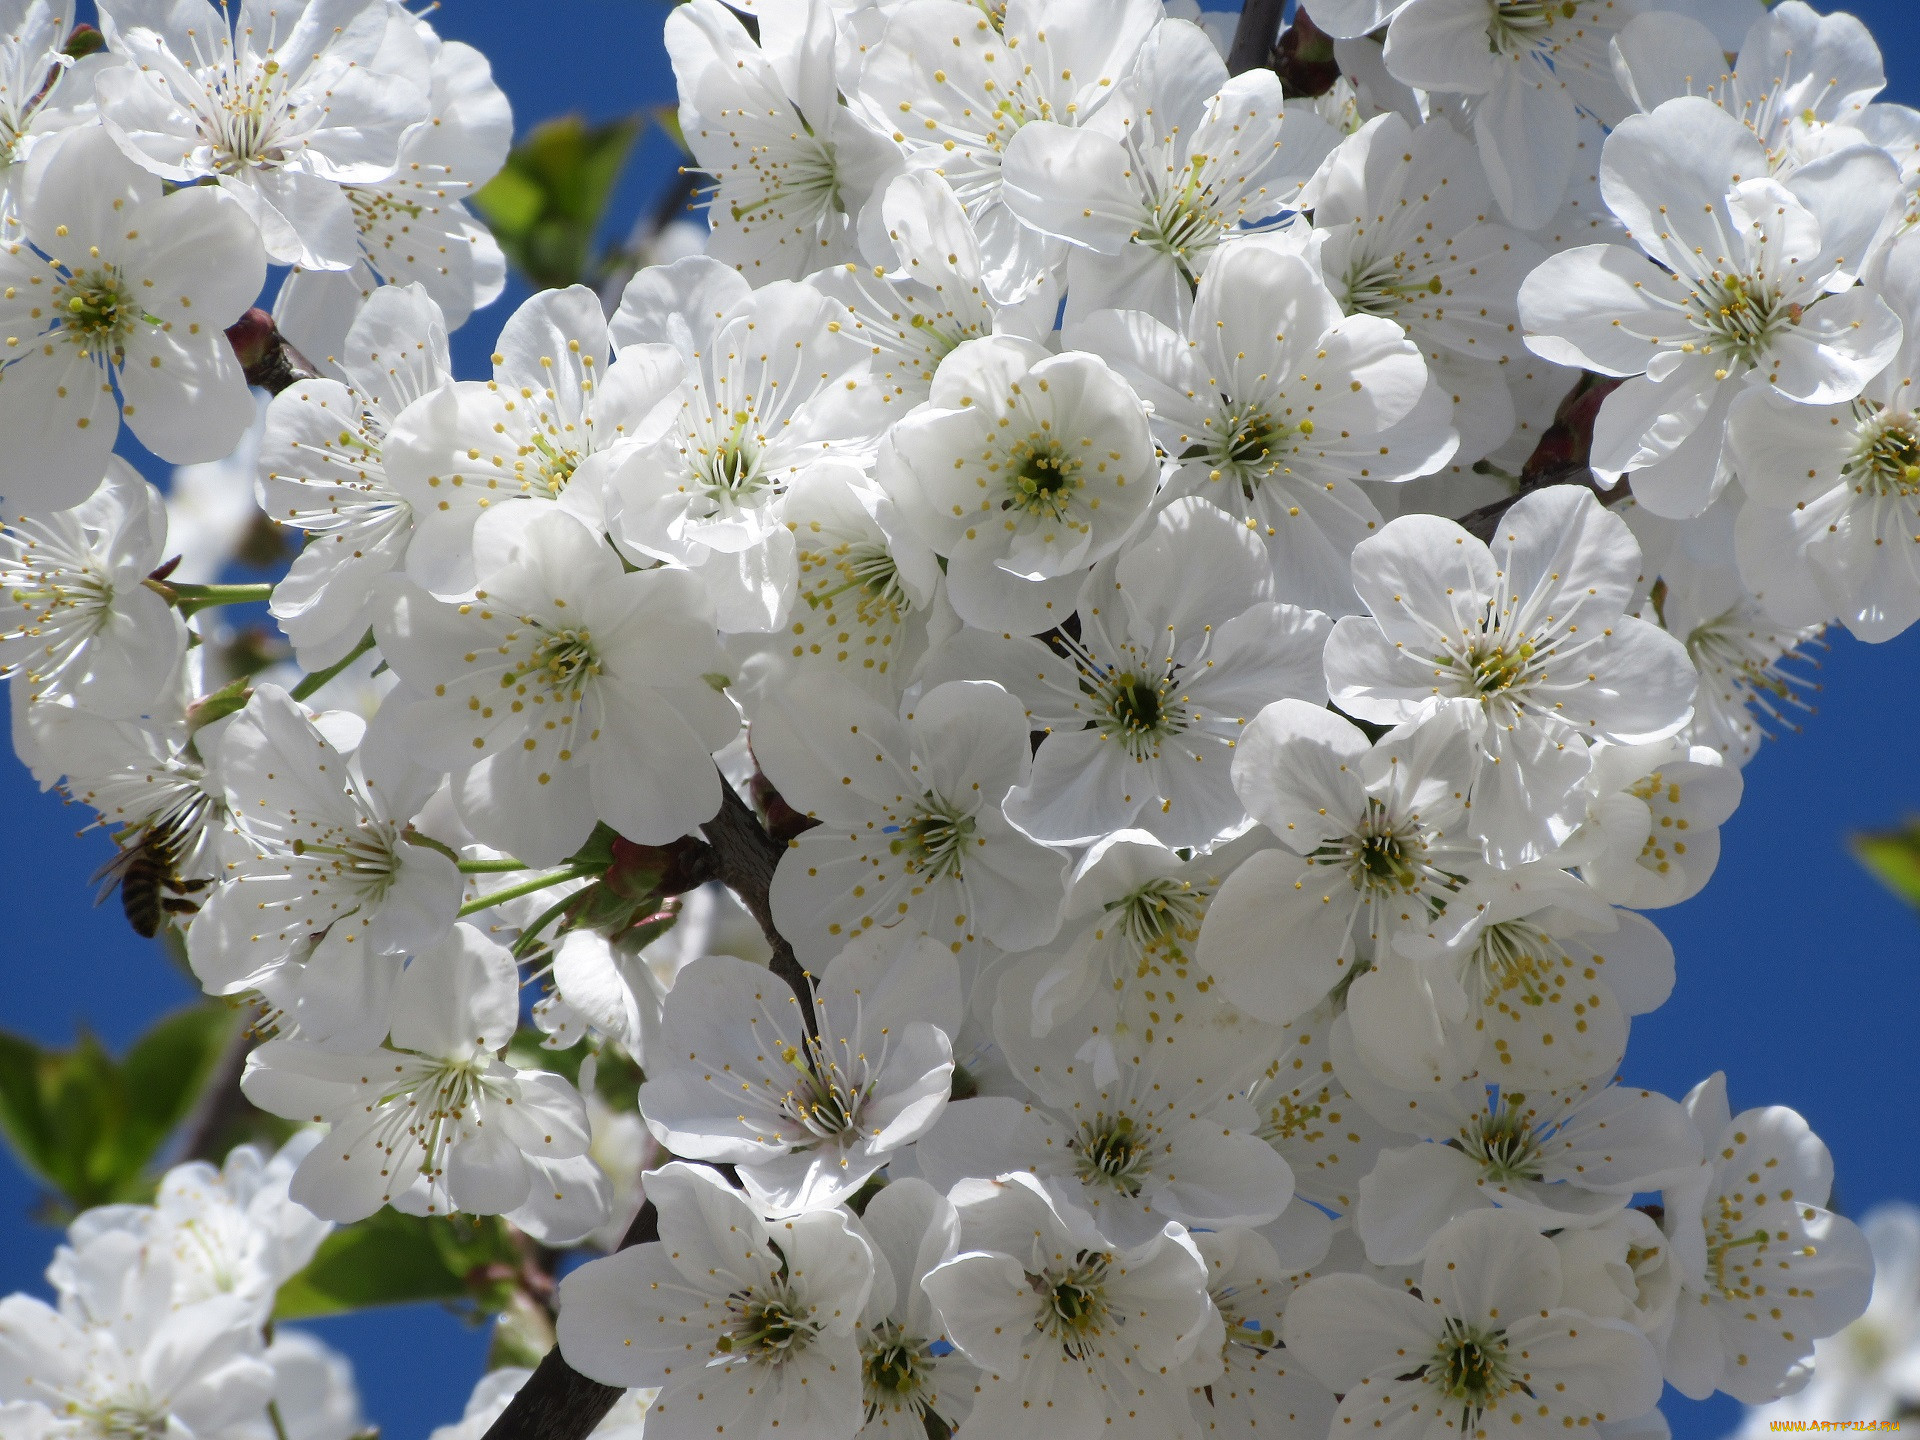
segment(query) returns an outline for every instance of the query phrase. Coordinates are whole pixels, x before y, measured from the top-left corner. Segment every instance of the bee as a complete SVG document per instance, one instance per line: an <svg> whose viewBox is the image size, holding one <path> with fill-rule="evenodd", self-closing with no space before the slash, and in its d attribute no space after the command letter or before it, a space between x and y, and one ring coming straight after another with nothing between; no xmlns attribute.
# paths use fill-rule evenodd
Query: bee
<svg viewBox="0 0 1920 1440"><path fill-rule="evenodd" d="M154 819L129 838L124 831L115 838L120 851L94 874L92 881L100 886L94 903L99 906L117 887L124 913L133 930L144 938L154 938L165 915L192 915L201 907L197 896L212 885L208 878L184 879L177 872L182 846L192 818L178 813Z"/></svg>

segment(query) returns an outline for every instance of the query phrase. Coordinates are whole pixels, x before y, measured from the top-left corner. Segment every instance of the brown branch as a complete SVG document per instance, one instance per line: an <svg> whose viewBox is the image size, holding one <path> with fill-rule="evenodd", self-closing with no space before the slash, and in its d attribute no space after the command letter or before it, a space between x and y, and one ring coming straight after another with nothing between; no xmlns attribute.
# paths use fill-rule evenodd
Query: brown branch
<svg viewBox="0 0 1920 1440"><path fill-rule="evenodd" d="M1238 75L1269 64L1279 32L1284 10L1284 0L1245 0L1230 49L1227 64L1231 75Z"/></svg>
<svg viewBox="0 0 1920 1440"><path fill-rule="evenodd" d="M595 1429L625 1392L623 1388L594 1381L573 1370L555 1344L487 1432L482 1440L581 1440ZM658 1240L658 1213L650 1199L644 1202L617 1249Z"/></svg>
<svg viewBox="0 0 1920 1440"><path fill-rule="evenodd" d="M1555 418L1523 466L1515 492L1459 517L1458 523L1482 541L1490 541L1506 511L1523 496L1553 485L1577 484L1589 489L1605 505L1614 505L1630 497L1630 487L1624 478L1610 489L1602 486L1589 464L1594 425L1604 400L1622 383L1620 379L1584 373L1557 408Z"/></svg>
<svg viewBox="0 0 1920 1440"><path fill-rule="evenodd" d="M770 836L739 795L723 780L723 800L719 813L702 828L717 857L719 878L739 897L760 927L772 950L771 969L791 986L799 1000L803 1020L812 1034L815 1020L811 981L789 944L776 927L770 908L770 885L785 846Z"/></svg>

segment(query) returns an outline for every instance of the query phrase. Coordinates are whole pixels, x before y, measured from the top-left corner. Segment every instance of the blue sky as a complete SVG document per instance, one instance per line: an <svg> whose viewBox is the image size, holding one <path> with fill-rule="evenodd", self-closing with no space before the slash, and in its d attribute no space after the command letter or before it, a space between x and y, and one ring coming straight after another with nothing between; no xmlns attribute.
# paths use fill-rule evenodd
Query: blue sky
<svg viewBox="0 0 1920 1440"><path fill-rule="evenodd" d="M1844 847L1848 833L1920 814L1920 761L1905 725L1920 712L1920 628L1882 647L1863 646L1840 634L1817 658L1820 691L1801 732L1770 743L1747 770L1747 799L1724 832L1720 869L1701 897L1654 916L1676 947L1679 981L1668 1006L1636 1023L1625 1069L1628 1079L1677 1095L1714 1069L1727 1072L1734 1108L1778 1103L1798 1108L1835 1151L1838 1205L1854 1216L1888 1198L1920 1196L1920 1051L1911 1030L1920 1009L1920 921L1860 871ZM0 1027L63 1045L84 1025L118 1050L161 1012L191 999L190 987L155 948L133 936L114 905L92 910L88 875L112 850L102 834L74 837L88 815L36 790L24 769L0 761L0 868L15 914L0 939ZM522 127L566 110L602 120L672 100L672 82L659 37L665 0L568 0L536 7L498 0L448 0L432 17L444 35L470 41L490 56ZM370 1415L390 1440L413 1440L457 1415L484 1362L485 1334L430 1306L345 1317L312 1327L353 1357ZM0 1151L0 1291L45 1289L41 1273L59 1236L28 1219L35 1186ZM1865 0L1851 7L1874 29L1888 55L1889 98L1920 105L1920 35L1909 0ZM619 233L670 181L675 153L651 132L617 195L609 233ZM1738 1408L1721 1399L1698 1406L1670 1394L1666 1407L1679 1440L1712 1440L1730 1428ZM481 376L494 332L523 292L514 290L454 338L459 373Z"/></svg>

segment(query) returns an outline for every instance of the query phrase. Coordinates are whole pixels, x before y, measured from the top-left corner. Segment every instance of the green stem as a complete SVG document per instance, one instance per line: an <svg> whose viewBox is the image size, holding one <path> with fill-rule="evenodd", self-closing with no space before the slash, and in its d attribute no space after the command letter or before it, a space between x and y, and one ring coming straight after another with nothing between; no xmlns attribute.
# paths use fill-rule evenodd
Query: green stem
<svg viewBox="0 0 1920 1440"><path fill-rule="evenodd" d="M486 860L482 859L459 859L456 866L462 874L506 873L527 870L528 866L522 862L511 859Z"/></svg>
<svg viewBox="0 0 1920 1440"><path fill-rule="evenodd" d="M575 900L575 895L568 895L544 912L524 930L512 948L512 955L517 960L523 959L542 944L539 938L541 932L567 909Z"/></svg>
<svg viewBox="0 0 1920 1440"><path fill-rule="evenodd" d="M586 878L599 874L599 869L592 867L568 866L561 869L482 896L462 906L457 915L462 918L477 912L543 889L576 879Z"/></svg>
<svg viewBox="0 0 1920 1440"><path fill-rule="evenodd" d="M267 1413L277 1440L288 1440L288 1434L276 1400L269 1400L266 1407Z"/></svg>
<svg viewBox="0 0 1920 1440"><path fill-rule="evenodd" d="M273 587L270 583L246 584L193 584L149 581L150 586L170 600L183 616L189 616L203 609L226 605L263 602L271 598Z"/></svg>
<svg viewBox="0 0 1920 1440"><path fill-rule="evenodd" d="M335 677L375 645L375 636L370 628L359 642L340 660L333 665L307 676L290 692L291 698L304 701Z"/></svg>

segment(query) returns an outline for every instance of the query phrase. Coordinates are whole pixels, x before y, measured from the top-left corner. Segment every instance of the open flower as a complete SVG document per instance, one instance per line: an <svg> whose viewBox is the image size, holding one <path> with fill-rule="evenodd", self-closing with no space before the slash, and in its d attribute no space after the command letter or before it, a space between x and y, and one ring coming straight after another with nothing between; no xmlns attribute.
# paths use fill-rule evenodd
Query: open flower
<svg viewBox="0 0 1920 1440"><path fill-rule="evenodd" d="M1373 746L1353 724L1305 701L1283 700L1261 711L1242 738L1233 766L1235 786L1250 813L1280 840L1283 848L1255 851L1221 885L1200 931L1199 962L1233 1003L1271 1024L1296 1020L1367 967L1401 930L1425 931L1473 871L1477 848L1463 832L1471 747L1464 718L1449 710L1389 733Z"/></svg>
<svg viewBox="0 0 1920 1440"><path fill-rule="evenodd" d="M38 520L24 518L0 531L0 673L21 684L32 702L68 698L81 709L125 719L160 707L189 641L186 626L166 600L143 582L164 558L167 535L166 507L160 494L124 461L114 456L98 489L79 505Z"/></svg>
<svg viewBox="0 0 1920 1440"><path fill-rule="evenodd" d="M1748 389L1763 385L1802 405L1828 405L1852 399L1892 359L1901 341L1901 322L1879 297L1852 284L1898 188L1897 170L1884 152L1857 146L1779 180L1770 177L1764 147L1744 124L1704 97L1681 97L1621 123L1606 140L1600 179L1606 202L1644 253L1619 245L1586 246L1552 256L1529 276L1518 297L1531 348L1548 360L1628 378L1603 404L1593 435L1592 467L1608 484L1632 471L1635 498L1658 515L1698 515L1724 488L1731 473L1725 442L1731 406Z"/></svg>
<svg viewBox="0 0 1920 1440"><path fill-rule="evenodd" d="M278 971L298 961L336 974L332 983L362 998L377 1036L381 1009L374 999L390 989L401 955L426 950L448 934L460 905L462 881L451 859L404 838L411 818L429 798L435 779L364 751L348 759L298 704L277 686L262 685L222 734L218 768L228 803L251 853L226 865L219 885L189 930L188 951L196 975L211 994L232 994L260 988ZM308 1039L331 1038L308 1027Z"/></svg>
<svg viewBox="0 0 1920 1440"><path fill-rule="evenodd" d="M1145 407L1123 379L1093 354L1051 354L1034 342L997 334L963 343L943 360L934 378L928 406L894 425L880 459L878 477L917 537L947 559L948 596L961 619L983 628L1032 635L1065 620L1086 568L1116 551L1152 502L1161 474Z"/></svg>
<svg viewBox="0 0 1920 1440"><path fill-rule="evenodd" d="M950 954L933 940L870 932L854 940L826 966L813 997L817 1030L810 1032L790 990L764 967L721 955L697 960L678 975L665 1003L662 1030L671 1052L653 1058L640 1095L641 1110L657 1139L672 1153L690 1159L734 1163L750 1195L773 1214L828 1209L849 1197L901 1147L919 1138L939 1117L952 1087L952 1045L964 1014L958 971Z"/></svg>
<svg viewBox="0 0 1920 1440"><path fill-rule="evenodd" d="M19 199L17 237L0 246L0 330L9 338L0 359L0 423L10 438L0 457L0 487L11 510L41 513L78 504L101 481L124 415L139 441L175 464L217 460L231 452L254 420L254 404L224 329L254 301L265 281L265 261L254 227L240 208L219 191L195 187L163 195L161 181L126 158L102 128L83 126L35 144Z"/></svg>
<svg viewBox="0 0 1920 1440"><path fill-rule="evenodd" d="M703 588L686 572L662 570L624 574L617 554L576 519L549 505L526 504L493 510L474 530L478 586L470 602L440 602L398 576L387 578L375 625L381 651L411 688L382 710L408 752L435 771L453 770L455 803L475 836L531 864L554 864L574 852L602 818L635 843L664 844L695 829L719 809L719 777L710 756L738 731L738 714L708 677L727 677Z"/></svg>
<svg viewBox="0 0 1920 1440"><path fill-rule="evenodd" d="M1122 828L1142 829L1169 845L1208 848L1245 830L1251 822L1233 787L1229 766L1245 724L1266 704L1286 697L1324 703L1322 651L1329 624L1323 614L1273 602L1272 570L1258 538L1213 505L1188 497L1161 511L1148 531L1118 557L1095 568L1079 594L1077 636L1061 635L1054 648L1032 638L964 631L927 658L922 678L990 678L1004 685L1026 704L1031 725L1046 734L1035 752L1033 778L1008 799L1007 816L1036 839L1066 845L1093 843Z"/></svg>
<svg viewBox="0 0 1920 1440"><path fill-rule="evenodd" d="M249 2L231 16L203 0L106 0L100 15L109 48L125 62L102 71L94 83L102 120L122 149L155 176L184 186L211 177L254 220L272 258L278 263L344 270L359 258L359 235L341 182L385 180L394 173L404 132L429 115L425 78L386 46L390 25L411 30L411 16L396 17L385 0L296 0L280 6Z"/></svg>
<svg viewBox="0 0 1920 1440"><path fill-rule="evenodd" d="M1470 828L1484 843L1487 860L1503 867L1538 859L1570 835L1584 807L1582 785L1591 767L1589 742L1644 743L1677 733L1689 717L1697 678L1682 646L1658 627L1625 614L1643 570L1642 555L1627 526L1579 486L1554 486L1526 495L1506 510L1490 548L1444 517L1404 515L1355 549L1353 578L1371 617L1347 617L1337 624L1326 651L1329 688L1336 703L1362 720L1399 725L1439 709L1459 712L1474 734L1475 773Z"/></svg>
<svg viewBox="0 0 1920 1440"><path fill-rule="evenodd" d="M305 662L316 669L339 661L372 626L376 580L402 565L415 531L415 507L386 473L386 443L397 419L416 400L452 383L445 318L422 286L383 286L362 306L323 376L295 381L268 404L257 486L261 509L275 521L304 531L311 537L274 590L270 610Z"/></svg>
<svg viewBox="0 0 1920 1440"><path fill-rule="evenodd" d="M1224 60L1200 27L1171 19L1152 30L1116 96L1089 125L1075 116L1029 121L1011 136L1001 157L1004 202L1028 225L1073 244L1066 263L1068 323L1110 306L1142 310L1179 326L1191 309L1193 289L1219 247L1277 222L1333 145L1336 135L1304 102L1287 106L1277 74L1262 66L1230 79Z"/></svg>
<svg viewBox="0 0 1920 1440"><path fill-rule="evenodd" d="M755 12L758 41L720 0L694 0L670 14L664 33L680 97L679 127L696 162L715 184L708 206L713 228L709 255L740 270L752 285L795 278L854 255L853 222L878 179L894 161L893 147L839 99L834 62L836 7L824 0L808 0Z"/></svg>
<svg viewBox="0 0 1920 1440"><path fill-rule="evenodd" d="M1008 793L1031 773L1027 723L1019 703L993 683L959 682L935 686L920 699L905 722L846 683L805 676L784 688L778 704L755 716L751 734L756 756L787 803L822 823L791 840L769 890L775 920L803 963L820 963L872 928L898 928L903 935L929 934L958 954L983 941L1005 950L1026 949L1057 931L1067 863L1062 855L1025 837L1006 820L1002 807Z"/></svg>
<svg viewBox="0 0 1920 1440"><path fill-rule="evenodd" d="M1346 316L1310 263L1267 242L1235 244L1217 256L1200 282L1184 332L1136 309L1095 313L1072 331L1072 342L1106 358L1151 406L1153 435L1172 463L1172 493L1200 496L1241 521L1265 543L1274 574L1274 598L1340 616L1357 610L1348 563L1353 547L1379 528L1380 512L1355 481L1400 481L1442 466L1457 446L1444 395L1432 386L1418 349L1393 320L1369 315Z"/></svg>
<svg viewBox="0 0 1920 1440"><path fill-rule="evenodd" d="M661 1387L647 1423L674 1433L792 1434L812 1440L850 1440L861 1425L864 1368L857 1334L875 1279L873 1252L840 1211L826 1210L769 1222L711 1169L677 1162L645 1175L646 1190L659 1209L660 1241L635 1246L576 1269L562 1283L557 1328L561 1353L576 1370L607 1385Z"/></svg>
<svg viewBox="0 0 1920 1440"><path fill-rule="evenodd" d="M560 1076L518 1069L497 1057L518 1025L518 971L506 950L462 923L448 937L414 958L395 987L389 1047L359 1052L326 1050L302 1040L272 1039L249 1055L241 1085L249 1100L274 1114L329 1123L331 1129L294 1172L289 1193L317 1215L344 1222L362 1219L386 1203L411 1214L442 1215L456 1211L524 1216L532 1223L568 1201L554 1192L551 1164L585 1155L590 1140L585 1108L577 1092ZM598 1214L554 1241L578 1238L605 1218Z"/></svg>
<svg viewBox="0 0 1920 1440"><path fill-rule="evenodd" d="M1116 1246L1073 1209L1055 1204L1032 1177L1015 1173L997 1181L969 1180L952 1197L961 1217L961 1253L932 1270L922 1282L957 1349L983 1371L968 1424L989 1435L1017 1434L1040 1407L1051 1434L1069 1440L1114 1436L1143 1440L1192 1435L1187 1362L1213 1321L1203 1262L1189 1237L1173 1224L1138 1245Z"/></svg>
<svg viewBox="0 0 1920 1440"><path fill-rule="evenodd" d="M1649 1339L1627 1321L1594 1317L1562 1306L1562 1270L1556 1248L1526 1219L1496 1211L1460 1217L1434 1237L1420 1276L1418 1300L1363 1274L1333 1274L1312 1279L1289 1299L1281 1330L1288 1351L1342 1398L1335 1427L1379 1424L1405 1431L1499 1434L1541 1440L1574 1427L1636 1419L1652 1410L1660 1395L1660 1365Z"/></svg>

